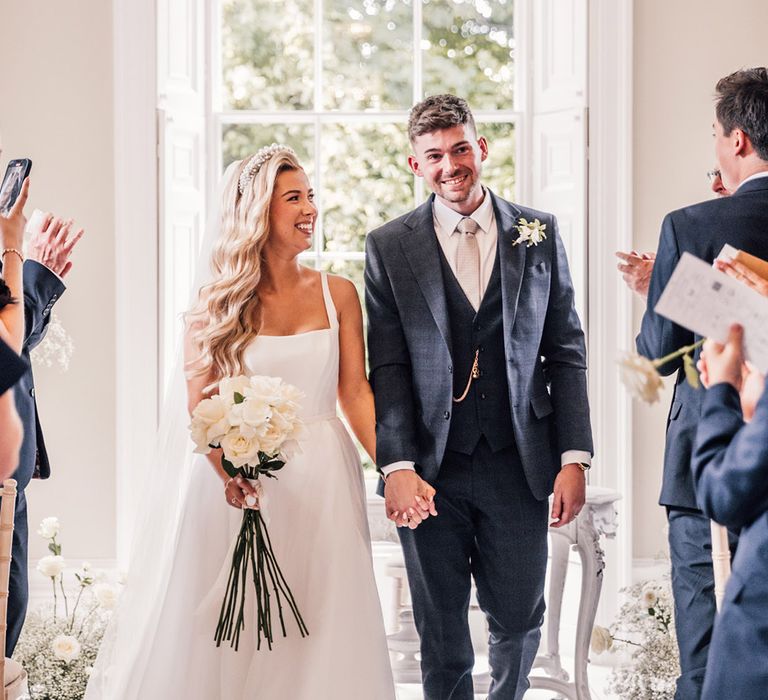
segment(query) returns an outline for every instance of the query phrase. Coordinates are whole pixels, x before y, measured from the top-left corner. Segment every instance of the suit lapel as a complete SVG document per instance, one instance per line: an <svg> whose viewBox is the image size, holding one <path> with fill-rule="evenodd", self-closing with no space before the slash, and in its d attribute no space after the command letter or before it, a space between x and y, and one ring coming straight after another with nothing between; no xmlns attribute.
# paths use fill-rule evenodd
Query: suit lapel
<svg viewBox="0 0 768 700"><path fill-rule="evenodd" d="M517 236L516 226L521 212L512 204L495 196L491 193L496 218L498 234L498 253L500 266L503 312L503 324L505 331L505 337L509 337L515 321L526 259L526 248L524 244L512 245Z"/></svg>
<svg viewBox="0 0 768 700"><path fill-rule="evenodd" d="M449 351L451 350L451 338L446 299L437 239L434 227L432 207L433 195L426 203L417 208L403 223L411 229L400 240L406 259L423 294L434 320Z"/></svg>

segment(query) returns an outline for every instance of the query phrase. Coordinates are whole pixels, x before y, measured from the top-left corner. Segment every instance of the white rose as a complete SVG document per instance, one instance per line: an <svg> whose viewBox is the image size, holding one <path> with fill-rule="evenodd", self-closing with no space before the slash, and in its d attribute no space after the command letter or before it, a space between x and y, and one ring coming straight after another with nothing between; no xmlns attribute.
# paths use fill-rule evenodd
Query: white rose
<svg viewBox="0 0 768 700"><path fill-rule="evenodd" d="M59 555L49 555L40 559L37 565L37 571L47 577L55 578L61 574L65 567L65 561L63 557Z"/></svg>
<svg viewBox="0 0 768 700"><path fill-rule="evenodd" d="M658 600L658 595L654 588L650 586L647 587L642 590L642 599L644 607L651 608L655 606Z"/></svg>
<svg viewBox="0 0 768 700"><path fill-rule="evenodd" d="M634 353L625 353L619 361L621 381L634 397L652 404L660 399L659 393L663 386L661 378L654 364L646 358Z"/></svg>
<svg viewBox="0 0 768 700"><path fill-rule="evenodd" d="M239 405L233 407L231 422L239 426L241 433L247 437L252 437L262 434L266 428L266 424L270 420L272 413L269 403L258 397L247 397L244 402Z"/></svg>
<svg viewBox="0 0 768 700"><path fill-rule="evenodd" d="M56 537L60 530L60 524L57 517L47 517L42 520L37 532L42 537L46 539L52 539Z"/></svg>
<svg viewBox="0 0 768 700"><path fill-rule="evenodd" d="M55 638L51 644L51 650L56 658L68 663L79 657L81 649L80 643L75 637L68 635L60 635Z"/></svg>
<svg viewBox="0 0 768 700"><path fill-rule="evenodd" d="M251 385L250 377L243 375L232 377L223 378L219 383L219 394L228 405L233 405L235 400L234 394L238 393L244 396L246 395L246 391L250 389Z"/></svg>
<svg viewBox="0 0 768 700"><path fill-rule="evenodd" d="M193 411L191 427L192 438L196 445L196 452L206 454L210 451L209 445L218 443L220 439L229 429L229 411L227 405L220 395L215 395L207 399L200 401Z"/></svg>
<svg viewBox="0 0 768 700"><path fill-rule="evenodd" d="M590 644L592 652L598 655L603 653L611 648L613 643L613 639L609 630L603 627L595 625L592 631Z"/></svg>
<svg viewBox="0 0 768 700"><path fill-rule="evenodd" d="M238 468L247 464L256 464L258 460L259 445L256 439L242 435L239 430L235 429L226 434L221 440L221 446L224 452L225 458Z"/></svg>
<svg viewBox="0 0 768 700"><path fill-rule="evenodd" d="M116 606L119 595L117 588L107 583L99 583L94 586L93 591L95 597L101 607L107 610L113 610Z"/></svg>

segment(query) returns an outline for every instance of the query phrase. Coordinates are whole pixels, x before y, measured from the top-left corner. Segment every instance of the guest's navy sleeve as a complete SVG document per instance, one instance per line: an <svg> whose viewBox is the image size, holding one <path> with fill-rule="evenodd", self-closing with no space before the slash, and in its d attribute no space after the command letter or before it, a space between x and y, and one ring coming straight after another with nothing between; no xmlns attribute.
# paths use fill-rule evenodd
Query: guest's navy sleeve
<svg viewBox="0 0 768 700"><path fill-rule="evenodd" d="M0 339L0 394L4 393L15 384L26 371L28 367L27 363L6 344Z"/></svg>

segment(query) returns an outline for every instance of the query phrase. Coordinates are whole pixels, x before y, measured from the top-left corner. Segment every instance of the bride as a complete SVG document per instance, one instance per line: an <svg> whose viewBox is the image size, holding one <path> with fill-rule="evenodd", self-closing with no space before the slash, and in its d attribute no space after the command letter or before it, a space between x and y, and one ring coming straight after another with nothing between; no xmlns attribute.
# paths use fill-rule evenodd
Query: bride
<svg viewBox="0 0 768 700"><path fill-rule="evenodd" d="M317 213L307 176L290 148L274 144L229 167L223 185L221 216L210 262L211 271L187 319L184 347L188 411L192 410L221 377L242 374L279 376L305 393L301 408L308 435L301 453L287 463L277 480L265 479L262 505L276 556L308 628L309 636L303 639L288 615L285 639L277 629L273 649L257 648L252 586L238 652L227 644L215 647L214 634L243 503L251 488L246 481L229 479L220 465L220 450L193 458L187 473L175 474L141 531L131 569L119 611L113 617L86 692L86 700L183 698L187 700L393 700L394 691L381 613L373 572L361 466L352 440L336 414L337 399L353 431L372 458L376 447L373 395L366 379L361 308L352 282L301 266L297 256L310 247ZM422 495L430 500L435 492L425 483ZM188 455L192 446L185 434L184 447Z"/></svg>

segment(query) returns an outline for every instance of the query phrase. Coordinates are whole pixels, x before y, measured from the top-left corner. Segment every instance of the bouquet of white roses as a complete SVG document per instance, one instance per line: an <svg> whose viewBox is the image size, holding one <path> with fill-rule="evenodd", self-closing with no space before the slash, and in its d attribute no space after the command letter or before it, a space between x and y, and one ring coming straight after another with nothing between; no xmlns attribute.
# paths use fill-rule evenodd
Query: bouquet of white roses
<svg viewBox="0 0 768 700"><path fill-rule="evenodd" d="M194 409L190 428L197 452L207 454L214 448L222 448L222 466L231 477L241 476L249 480L257 492L261 493L260 476L276 478L275 474L299 448L298 440L302 437L304 426L298 415L300 401L303 396L299 390L276 377L243 375L222 379L218 385L219 393L200 402ZM237 651L240 632L244 629L245 589L249 565L256 592L258 649L263 637L271 650L273 641L271 606L273 597L277 605L282 634L287 636L283 616L283 600L289 606L303 638L308 632L294 598L276 560L265 523L257 500L250 495L243 510L243 520L235 543L230 573L215 635L217 647L226 639Z"/></svg>

